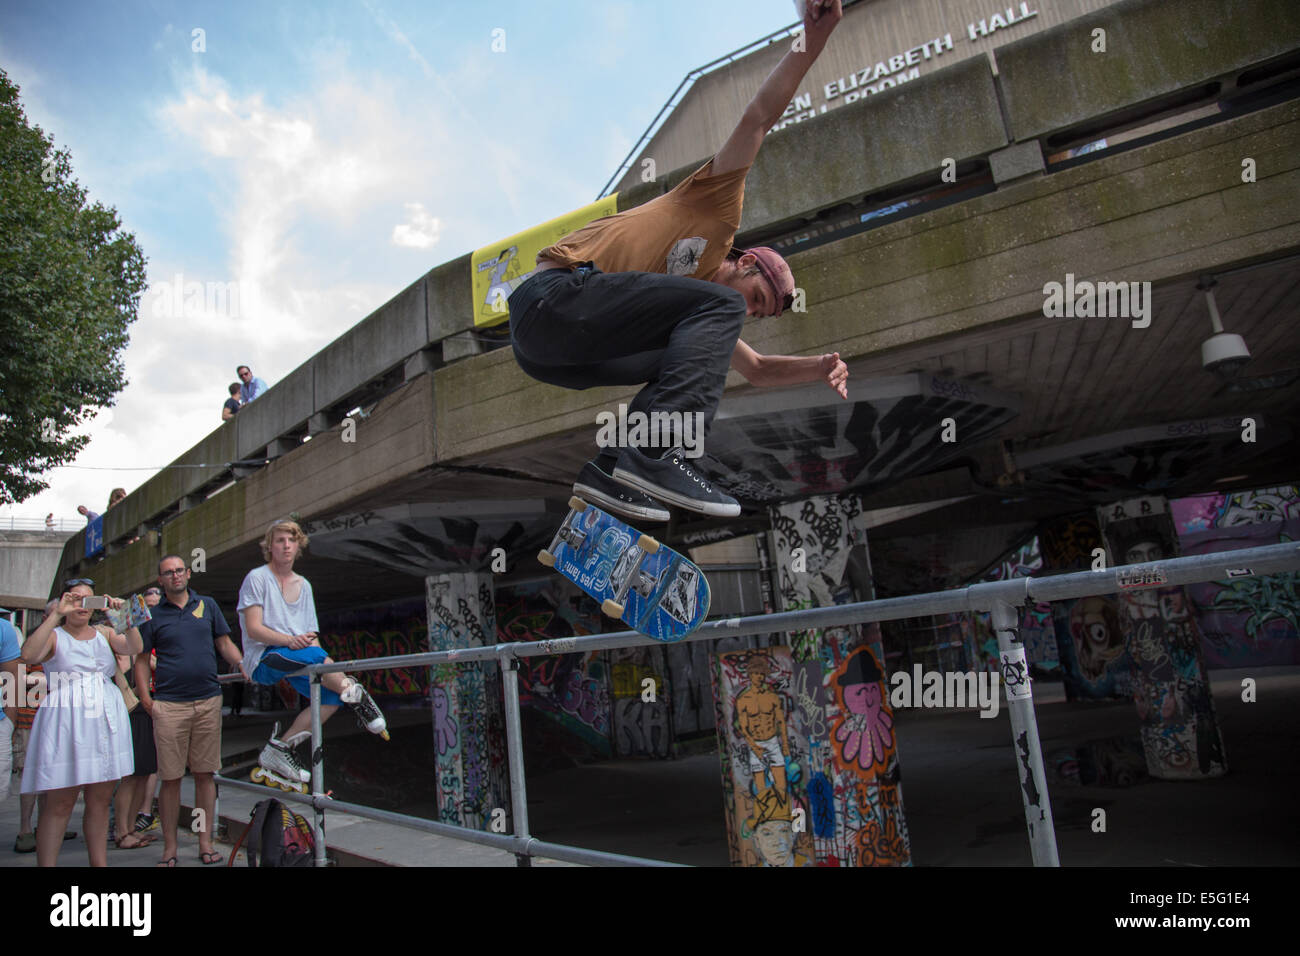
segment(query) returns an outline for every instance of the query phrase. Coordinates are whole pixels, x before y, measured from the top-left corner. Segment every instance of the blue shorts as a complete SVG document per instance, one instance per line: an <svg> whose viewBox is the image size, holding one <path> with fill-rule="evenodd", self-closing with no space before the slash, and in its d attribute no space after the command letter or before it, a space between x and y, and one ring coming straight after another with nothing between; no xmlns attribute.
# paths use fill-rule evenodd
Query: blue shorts
<svg viewBox="0 0 1300 956"><path fill-rule="evenodd" d="M310 699L310 677L305 674L289 677L285 676L307 665L323 663L328 656L323 648L315 645L295 650L284 646L266 648L251 677L255 683L273 685L284 679L303 697ZM321 704L339 706L342 702L338 694L322 685L321 692Z"/></svg>

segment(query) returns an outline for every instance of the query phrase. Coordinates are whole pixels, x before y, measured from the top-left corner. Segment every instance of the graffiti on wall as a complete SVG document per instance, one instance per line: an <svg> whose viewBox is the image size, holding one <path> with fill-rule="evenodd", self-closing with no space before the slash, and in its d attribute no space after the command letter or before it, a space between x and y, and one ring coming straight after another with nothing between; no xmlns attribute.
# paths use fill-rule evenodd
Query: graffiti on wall
<svg viewBox="0 0 1300 956"><path fill-rule="evenodd" d="M1190 584L1185 587L1204 641L1205 658L1211 668L1300 664L1300 573L1291 571L1264 576L1246 575L1218 581ZM1300 541L1300 486L1284 486L1243 492L1195 496L1170 502L1183 554L1194 555Z"/></svg>
<svg viewBox="0 0 1300 956"><path fill-rule="evenodd" d="M481 830L490 825L493 809L504 808L509 816L509 790L504 747L504 718L497 665L493 662L435 665L430 675L437 786L438 818L443 822ZM431 651L491 645L495 636L495 612L490 575L475 574L443 574L426 578L426 601Z"/></svg>
<svg viewBox="0 0 1300 956"><path fill-rule="evenodd" d="M565 731L578 737L602 757L611 755L612 711L604 652L519 658L520 707L543 716ZM498 639L504 642L535 641L600 633L600 614L591 601L565 579L550 580L500 589L496 595Z"/></svg>
<svg viewBox="0 0 1300 956"><path fill-rule="evenodd" d="M1162 779L1190 778L1222 775L1227 767L1197 627L1183 586L1129 588L1120 593L1120 625L1125 637L1125 647L1133 663L1133 692L1149 774ZM1118 563L1151 565L1178 555L1174 526L1164 500L1144 498L1110 504L1097 510L1110 555Z"/></svg>
<svg viewBox="0 0 1300 956"><path fill-rule="evenodd" d="M664 676L663 652L661 647L616 648L608 652L612 679L614 746L618 756L641 757L667 757L672 753L671 714L671 693Z"/></svg>
<svg viewBox="0 0 1300 956"><path fill-rule="evenodd" d="M373 607L329 613L321 616L320 642L333 659L341 661L419 653L428 648L427 608L423 597ZM424 667L361 672L357 676L372 695L393 697L426 698L429 693L429 678Z"/></svg>

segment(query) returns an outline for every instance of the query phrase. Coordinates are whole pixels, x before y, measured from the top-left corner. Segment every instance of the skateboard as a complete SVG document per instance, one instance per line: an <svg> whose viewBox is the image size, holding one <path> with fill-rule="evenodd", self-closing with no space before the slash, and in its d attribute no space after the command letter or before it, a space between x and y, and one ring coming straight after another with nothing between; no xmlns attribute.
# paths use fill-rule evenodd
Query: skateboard
<svg viewBox="0 0 1300 956"><path fill-rule="evenodd" d="M539 552L538 561L562 574L599 603L605 615L622 620L632 629L664 643L680 640L701 625L709 609L710 589L704 574L693 562L575 495L569 499L570 510L548 548Z"/></svg>

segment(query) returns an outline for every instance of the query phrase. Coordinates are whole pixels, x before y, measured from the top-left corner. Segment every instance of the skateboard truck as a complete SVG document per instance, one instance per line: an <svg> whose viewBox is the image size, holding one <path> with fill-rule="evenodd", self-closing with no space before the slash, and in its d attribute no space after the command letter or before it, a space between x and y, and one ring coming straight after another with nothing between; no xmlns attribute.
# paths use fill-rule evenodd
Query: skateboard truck
<svg viewBox="0 0 1300 956"><path fill-rule="evenodd" d="M539 551L537 560L545 566L553 568L555 564L555 552L562 541L575 550L579 548L586 537L585 533L578 530L573 527L574 516L586 510L588 506L584 500L576 496L571 496L569 503L570 511L553 538L548 548Z"/></svg>
<svg viewBox="0 0 1300 956"><path fill-rule="evenodd" d="M640 572L640 566L646 555L658 553L659 545L656 539L642 533L635 546L636 558L630 569L626 571L619 583L615 598L602 601L602 612L609 617L621 619L625 609L624 601L630 589L635 585L637 592L648 598L653 592L657 579Z"/></svg>

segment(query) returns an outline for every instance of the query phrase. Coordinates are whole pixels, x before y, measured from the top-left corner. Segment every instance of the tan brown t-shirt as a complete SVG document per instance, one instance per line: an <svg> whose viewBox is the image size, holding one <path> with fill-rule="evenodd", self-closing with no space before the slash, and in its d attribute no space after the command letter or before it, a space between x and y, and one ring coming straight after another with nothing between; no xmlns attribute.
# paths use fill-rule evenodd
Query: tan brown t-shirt
<svg viewBox="0 0 1300 956"><path fill-rule="evenodd" d="M746 167L715 176L709 175L712 159L671 191L638 207L594 221L543 250L538 256L572 267L590 260L604 273L638 271L662 273L708 280L717 270L730 250L741 219Z"/></svg>

